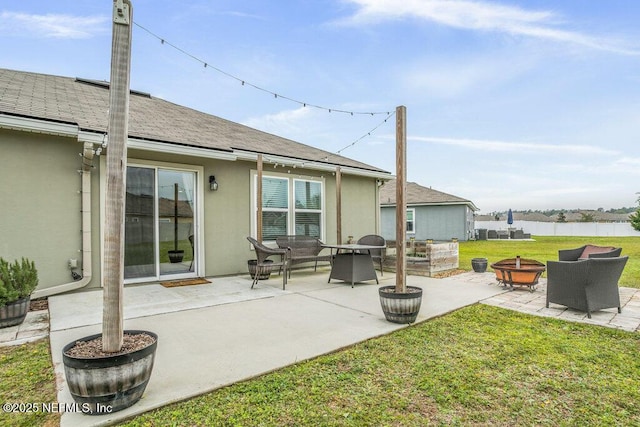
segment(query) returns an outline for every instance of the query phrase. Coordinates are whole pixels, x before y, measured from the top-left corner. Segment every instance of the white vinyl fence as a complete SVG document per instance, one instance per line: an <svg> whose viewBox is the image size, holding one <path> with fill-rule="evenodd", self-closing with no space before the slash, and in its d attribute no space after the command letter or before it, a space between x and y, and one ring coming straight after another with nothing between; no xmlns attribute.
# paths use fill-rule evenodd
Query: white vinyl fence
<svg viewBox="0 0 640 427"><path fill-rule="evenodd" d="M521 229L526 233L541 236L586 236L597 237L616 236L620 237L627 236L640 236L640 232L633 229L630 223L626 222L614 223L606 223L570 222L566 223L548 222L524 221L514 221L513 225L509 225L504 221L475 221L475 229L500 230L506 230L509 228Z"/></svg>

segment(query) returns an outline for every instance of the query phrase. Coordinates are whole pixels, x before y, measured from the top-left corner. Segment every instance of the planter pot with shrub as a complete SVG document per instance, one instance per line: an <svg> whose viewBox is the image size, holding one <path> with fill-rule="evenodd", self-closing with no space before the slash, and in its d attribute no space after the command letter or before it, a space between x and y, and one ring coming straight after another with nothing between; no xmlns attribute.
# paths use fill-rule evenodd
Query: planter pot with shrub
<svg viewBox="0 0 640 427"><path fill-rule="evenodd" d="M0 328L13 326L21 324L24 320L29 309L30 297L31 294L38 284L38 276L34 262L24 258L20 261L14 261L14 263L9 263L0 257Z"/></svg>

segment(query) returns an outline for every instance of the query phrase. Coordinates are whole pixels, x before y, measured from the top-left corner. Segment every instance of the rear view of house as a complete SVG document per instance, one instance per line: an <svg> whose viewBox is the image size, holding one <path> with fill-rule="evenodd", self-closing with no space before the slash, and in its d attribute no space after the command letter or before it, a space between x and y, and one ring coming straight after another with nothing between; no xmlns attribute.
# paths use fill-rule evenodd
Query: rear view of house
<svg viewBox="0 0 640 427"><path fill-rule="evenodd" d="M276 235L299 234L311 235L333 244L338 239L337 198L342 197L340 226L344 235L367 235L380 229L378 182L390 179L390 173L369 165L162 100L133 90L130 98L125 239L125 284L171 279L246 273L248 259L255 258L245 236L256 236L256 195L259 158L264 166L262 185L262 216L264 241L275 240ZM35 261L41 282L33 297L101 286L105 184L109 90L108 82L0 69L0 256L10 260L27 257ZM340 197L336 189L336 173L341 174Z"/></svg>

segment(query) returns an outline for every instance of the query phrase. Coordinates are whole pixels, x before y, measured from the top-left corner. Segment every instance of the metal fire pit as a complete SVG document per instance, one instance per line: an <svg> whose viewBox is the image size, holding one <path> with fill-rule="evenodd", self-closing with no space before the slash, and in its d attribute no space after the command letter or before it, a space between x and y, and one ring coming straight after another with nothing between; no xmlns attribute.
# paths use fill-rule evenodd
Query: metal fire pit
<svg viewBox="0 0 640 427"><path fill-rule="evenodd" d="M490 266L495 272L497 281L504 286L508 286L512 289L516 286L527 286L530 291L534 291L540 276L546 269L546 265L533 259L513 258L498 261ZM517 265L519 260L519 266Z"/></svg>

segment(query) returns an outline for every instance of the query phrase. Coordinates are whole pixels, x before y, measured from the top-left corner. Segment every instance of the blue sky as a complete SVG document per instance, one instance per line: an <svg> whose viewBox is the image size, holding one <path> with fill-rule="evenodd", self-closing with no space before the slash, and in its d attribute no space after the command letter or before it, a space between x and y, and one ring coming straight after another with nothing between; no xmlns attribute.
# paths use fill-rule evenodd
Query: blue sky
<svg viewBox="0 0 640 427"><path fill-rule="evenodd" d="M513 0L479 1L435 0L282 0L276 2L235 0L184 1L135 0L131 87L180 104L330 151L394 172L395 168L395 117L384 123L385 115L352 115L306 106L275 96L271 93L330 109L363 112L393 112L398 104L407 106L408 180L471 200L485 213L509 209L588 208L636 206L640 170L640 2L635 0ZM111 31L111 2L23 0L0 4L0 67L65 76L109 80ZM169 46L169 42L198 59L193 58ZM204 66L201 60L234 77ZM148 31L167 41L164 45ZM260 91L239 79L266 90Z"/></svg>

